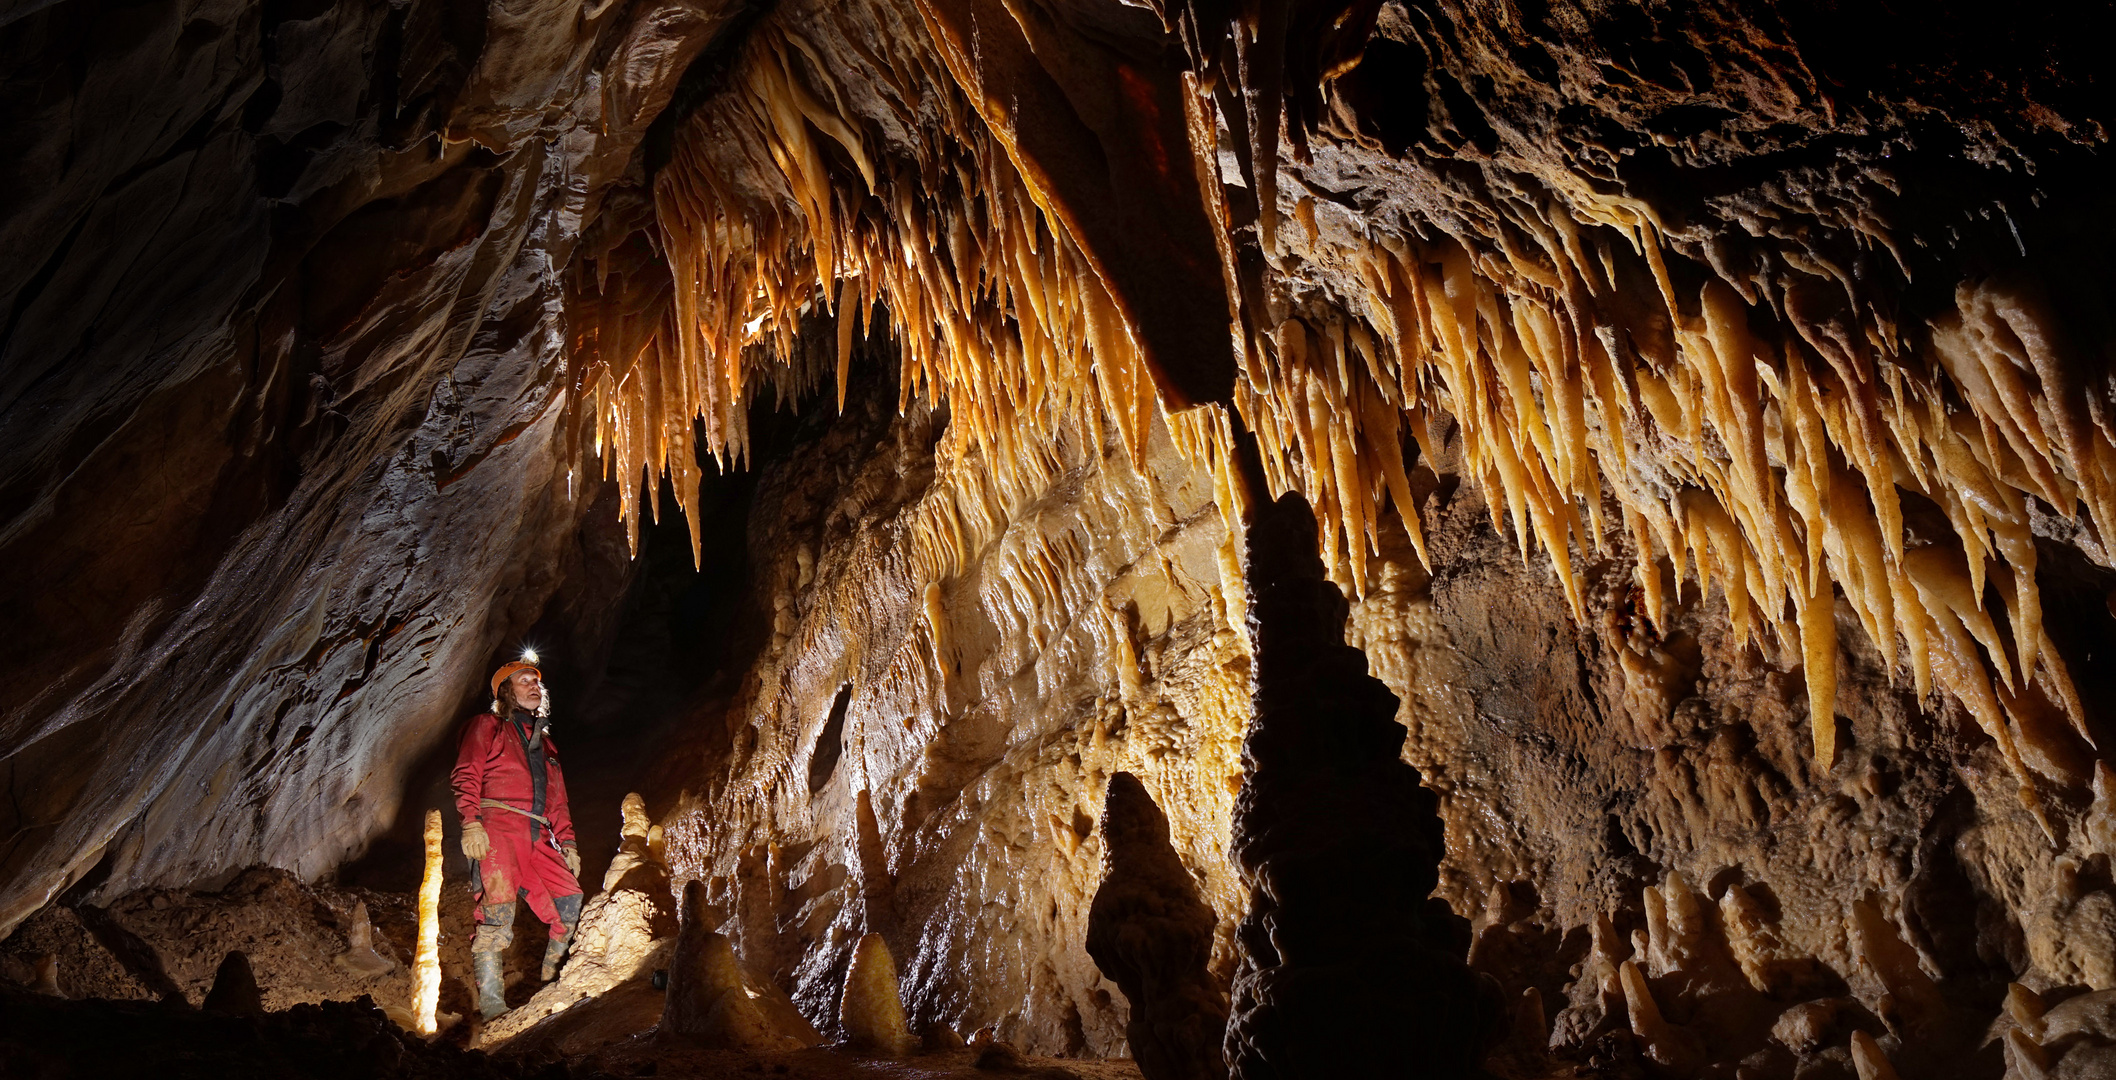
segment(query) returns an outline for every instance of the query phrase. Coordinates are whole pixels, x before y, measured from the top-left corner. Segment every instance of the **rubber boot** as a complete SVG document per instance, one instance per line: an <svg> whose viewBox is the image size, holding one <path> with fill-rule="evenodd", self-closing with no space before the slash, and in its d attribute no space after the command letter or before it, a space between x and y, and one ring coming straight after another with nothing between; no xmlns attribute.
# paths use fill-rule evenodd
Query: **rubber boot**
<svg viewBox="0 0 2116 1080"><path fill-rule="evenodd" d="M541 970L542 981L548 983L555 979L561 968L580 918L583 897L579 894L555 898L554 905L560 918L562 935L548 942Z"/></svg>
<svg viewBox="0 0 2116 1080"><path fill-rule="evenodd" d="M472 956L478 996L478 1006L482 1018L489 1022L509 1010L504 997L503 963L501 954L493 952L474 952Z"/></svg>
<svg viewBox="0 0 2116 1080"><path fill-rule="evenodd" d="M541 976L543 981L548 983L555 979L562 965L570 944L570 934L567 938L553 939L548 942L542 965Z"/></svg>

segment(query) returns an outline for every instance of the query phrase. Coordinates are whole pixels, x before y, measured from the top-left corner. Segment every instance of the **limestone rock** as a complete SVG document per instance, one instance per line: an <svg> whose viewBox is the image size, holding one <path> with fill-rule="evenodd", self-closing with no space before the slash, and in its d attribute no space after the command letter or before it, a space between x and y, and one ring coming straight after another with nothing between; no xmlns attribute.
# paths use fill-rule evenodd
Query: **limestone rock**
<svg viewBox="0 0 2116 1080"><path fill-rule="evenodd" d="M1130 1050L1146 1080L1209 1080L1227 1075L1221 1049L1227 1022L1226 996L1209 972L1215 915L1198 897L1195 882L1170 845L1167 818L1136 776L1122 771L1111 776L1100 823L1105 855L1105 875L1090 910L1086 948L1103 972L1120 987L1131 1010L1125 1029Z"/></svg>
<svg viewBox="0 0 2116 1080"><path fill-rule="evenodd" d="M361 901L356 903L346 951L334 959L334 963L353 974L370 977L386 974L395 968L394 961L380 955L373 947L373 930L365 902Z"/></svg>
<svg viewBox="0 0 2116 1080"><path fill-rule="evenodd" d="M15 983L41 989L48 970L61 997L124 1000L151 1000L157 995L98 939L74 910L53 904L22 924L0 944L0 975Z"/></svg>
<svg viewBox="0 0 2116 1080"><path fill-rule="evenodd" d="M220 965L211 988L207 993L201 1006L204 1011L239 1016L262 1015L265 1011L261 993L247 957L241 951L230 951Z"/></svg>
<svg viewBox="0 0 2116 1080"><path fill-rule="evenodd" d="M839 1009L839 1021L847 1044L855 1048L896 1056L909 1055L919 1044L907 1027L893 959L881 934L870 933L861 938L853 954Z"/></svg>
<svg viewBox="0 0 2116 1080"><path fill-rule="evenodd" d="M731 1049L758 1050L795 1048L799 1042L774 1030L762 1011L752 1001L729 938L705 928L703 921L703 886L695 880L686 885L683 924L670 959L667 995L660 1027L662 1032L695 1040L706 1045Z"/></svg>
<svg viewBox="0 0 2116 1080"><path fill-rule="evenodd" d="M495 649L540 622L595 623L558 598L627 593L630 550L667 483L694 527L705 457L759 469L737 564L751 569L722 693L686 698L682 736L638 748L670 802L659 871L626 848L607 891L676 866L706 882L738 951L824 1016L857 933L922 928L901 986L911 1027L996 1025L1030 1050L1114 1054L1120 1009L1082 948L1101 855L1092 815L1110 774L1145 777L1216 921L1209 971L1244 978L1238 1021L1260 1039L1305 970L1403 997L1315 927L1312 865L1380 866L1388 917L1343 924L1417 986L1468 951L1457 924L1504 882L1528 909L1479 930L1477 964L1511 999L1560 1001L1558 1049L1582 1062L1628 1042L1625 963L1669 1027L1698 1033L1719 1071L1857 1066L1848 1041L1798 1056L1767 1034L1792 1007L1856 998L1901 1074L1935 1080L1966 1067L2007 979L2059 993L2116 989L2107 696L2090 677L2110 651L2111 423L2104 5L1934 6L1847 2L1270 4L853 0L88 6L30 2L8 10L0 192L0 624L26 628L1 659L1 915L8 975L51 953L69 995L200 995L228 950L247 951L273 1008L365 984L334 965L342 896L320 920L290 897L214 896L253 864L313 882L416 831L422 777ZM1273 686L1253 732L1242 502L1293 489L1311 502L1323 574L1355 614L1308 630L1325 654L1344 629L1365 658L1320 655L1312 745ZM1335 788L1281 771L1320 747L1357 775ZM644 907L612 901L609 939L634 941ZM249 938L261 909L287 915L286 934ZM1252 892L1275 905L1234 933Z"/></svg>

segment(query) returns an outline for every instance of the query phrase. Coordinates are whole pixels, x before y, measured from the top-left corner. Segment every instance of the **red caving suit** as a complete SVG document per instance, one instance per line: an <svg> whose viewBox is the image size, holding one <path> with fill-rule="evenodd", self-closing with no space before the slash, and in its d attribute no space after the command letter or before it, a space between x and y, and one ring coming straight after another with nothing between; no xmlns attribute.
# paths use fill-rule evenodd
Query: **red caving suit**
<svg viewBox="0 0 2116 1080"><path fill-rule="evenodd" d="M551 824L550 832L526 815L480 804L487 799L533 811L536 793L527 743L534 731L486 713L471 719L464 731L452 781L462 821L482 821L490 842L490 852L480 865L483 882L478 920L485 923L484 903L512 903L519 889L554 940L566 935L553 900L582 892L557 845L574 843L575 835L558 755L548 733L541 740L546 774L542 814Z"/></svg>

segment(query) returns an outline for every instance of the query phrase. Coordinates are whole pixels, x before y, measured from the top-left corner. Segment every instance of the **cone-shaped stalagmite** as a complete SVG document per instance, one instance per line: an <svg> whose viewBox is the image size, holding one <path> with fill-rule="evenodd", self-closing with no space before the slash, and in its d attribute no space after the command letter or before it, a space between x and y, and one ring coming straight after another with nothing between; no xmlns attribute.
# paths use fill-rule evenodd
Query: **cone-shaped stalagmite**
<svg viewBox="0 0 2116 1080"><path fill-rule="evenodd" d="M261 993L246 955L240 951L230 951L217 970L214 981L202 1004L204 1011L233 1015L260 1015L265 1011Z"/></svg>
<svg viewBox="0 0 2116 1080"><path fill-rule="evenodd" d="M780 1038L747 994L740 966L728 938L705 927L703 916L705 902L703 884L693 879L685 888L681 925L672 961L660 1030L718 1048L756 1050L784 1049L787 1040Z"/></svg>
<svg viewBox="0 0 2116 1080"><path fill-rule="evenodd" d="M336 965L357 975L372 977L386 974L395 968L394 961L382 956L374 947L372 925L366 904L362 901L356 904L348 937L348 949L333 960Z"/></svg>
<svg viewBox="0 0 2116 1080"><path fill-rule="evenodd" d="M1136 776L1120 771L1111 778L1101 823L1106 855L1106 873L1090 909L1086 948L1104 974L1119 985L1130 1007L1125 1036L1145 1080L1210 1080L1227 1075L1221 1048L1227 1017L1226 998L1208 970L1217 918L1199 897L1196 884L1171 845L1167 818Z"/></svg>
<svg viewBox="0 0 2116 1080"><path fill-rule="evenodd" d="M840 1009L840 1022L846 1041L854 1047L895 1055L907 1054L918 1044L909 1032L899 991L893 959L881 935L869 932L859 943L849 970Z"/></svg>
<svg viewBox="0 0 2116 1080"><path fill-rule="evenodd" d="M44 954L36 958L34 969L34 980L32 989L38 993L54 997L64 997L65 995L58 982L58 957L53 954Z"/></svg>

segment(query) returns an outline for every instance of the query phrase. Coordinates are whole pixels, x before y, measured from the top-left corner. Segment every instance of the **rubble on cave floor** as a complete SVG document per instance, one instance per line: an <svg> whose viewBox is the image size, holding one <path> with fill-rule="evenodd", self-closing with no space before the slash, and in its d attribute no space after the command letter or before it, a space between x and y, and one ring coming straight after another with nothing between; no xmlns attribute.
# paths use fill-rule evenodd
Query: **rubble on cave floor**
<svg viewBox="0 0 2116 1080"><path fill-rule="evenodd" d="M144 890L107 907L50 905L0 944L0 1077L331 1077L536 1078L633 1076L843 1078L1035 1077L1044 1080L1129 1080L1140 1075L1132 1062L1061 1060L1024 1055L985 1032L966 1043L955 1032L938 1027L915 1039L905 1028L894 968L877 936L869 977L847 988L849 1015L893 1015L898 1037L882 1048L856 1036L875 1025L844 1020L850 1041L830 1045L769 980L758 978L700 918L679 924L667 868L655 851L637 795L628 799L619 853L584 910L574 952L557 980L538 986L520 969L535 959L517 948L509 956L511 1011L489 1024L470 1019L466 990L469 901L458 882L441 903L443 988L440 1033L424 1039L412 1031L409 947L418 932L412 894L307 884L285 871L252 868L217 890ZM729 1003L742 1006L751 1038L730 1035ZM693 881L684 911L706 913L701 884Z"/></svg>
<svg viewBox="0 0 2116 1080"><path fill-rule="evenodd" d="M106 908L49 904L0 943L0 980L26 985L42 958L51 956L58 991L66 997L150 1000L176 994L193 1007L202 1004L226 955L242 951L254 970L266 1008L277 1012L296 1005L369 996L388 1005L409 1000L409 948L415 923L410 895L306 884L285 871L257 867L240 873L218 890L147 889L123 897ZM367 948L356 948L362 910L370 923Z"/></svg>
<svg viewBox="0 0 2116 1080"><path fill-rule="evenodd" d="M555 1080L653 1076L697 1079L783 1077L789 1080L845 1080L888 1077L892 1080L950 1080L975 1077L1010 1077L1043 1080L1132 1080L1140 1074L1129 1062L1058 1061L1016 1055L999 1044L978 1049L960 1048L902 1058L871 1057L825 1048L764 1054L687 1047L642 1036L592 1055L570 1059L548 1054L492 1054L462 1048L447 1038L425 1041L398 1026L369 999L304 1004L259 1016L218 1015L171 1002L116 1000L67 1001L0 983L0 1077L47 1078L213 1077L217 1080L416 1078L423 1080Z"/></svg>

